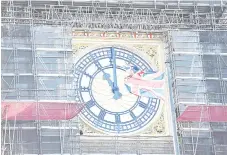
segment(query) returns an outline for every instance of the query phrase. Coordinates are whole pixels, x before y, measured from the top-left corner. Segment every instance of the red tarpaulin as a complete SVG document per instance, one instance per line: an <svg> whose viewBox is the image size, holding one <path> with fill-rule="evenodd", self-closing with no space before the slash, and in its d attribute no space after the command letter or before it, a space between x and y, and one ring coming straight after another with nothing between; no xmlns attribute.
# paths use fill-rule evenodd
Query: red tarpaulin
<svg viewBox="0 0 227 155"><path fill-rule="evenodd" d="M84 105L76 103L68 103L48 102L2 102L1 105L2 119L7 120L57 120L67 120L71 119L77 115L82 109Z"/></svg>
<svg viewBox="0 0 227 155"><path fill-rule="evenodd" d="M186 122L192 121L193 122L227 122L227 106L188 106L184 112L178 117L177 121Z"/></svg>

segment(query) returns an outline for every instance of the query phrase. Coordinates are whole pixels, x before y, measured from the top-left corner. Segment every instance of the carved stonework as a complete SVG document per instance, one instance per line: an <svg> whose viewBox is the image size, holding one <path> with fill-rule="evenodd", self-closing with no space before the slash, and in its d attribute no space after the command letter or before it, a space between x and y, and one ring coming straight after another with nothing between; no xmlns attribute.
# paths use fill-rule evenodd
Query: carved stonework
<svg viewBox="0 0 227 155"><path fill-rule="evenodd" d="M157 49L158 49L157 45L152 45L154 46L150 45L145 44L147 45L140 44L142 45L134 45L133 47L137 49L138 51L146 53L149 57L149 58L153 64L151 64L158 68L159 70L160 66L158 59L158 55L159 57L158 53Z"/></svg>
<svg viewBox="0 0 227 155"><path fill-rule="evenodd" d="M74 56L76 57L78 53L89 51L89 50L97 45L98 47L101 43L106 43L103 45L107 45L110 43L118 45L118 44L123 46L128 47L131 49L136 49L136 51L144 53L149 56L149 60L150 59L153 66L157 67L157 69L161 69L162 62L158 62L160 61L161 52L163 51L159 51L159 44L149 44L149 42L152 42L152 38L155 38L154 35L146 33L142 33L120 32L122 33L114 32L90 32L74 31L73 34L74 38L72 43ZM168 123L166 123L168 120L166 113L168 113L164 109L160 109L159 116L157 116L151 124L144 130L140 132L136 133L137 134L147 135L152 136L165 136L169 134ZM79 126L81 130L82 130L84 134L93 135L106 135L106 134L97 130L96 130L81 120ZM148 42L138 41L131 42L129 41L134 39L138 39L142 40L143 39L147 41ZM163 108L164 107L169 103L159 103L163 104ZM122 42L122 40L126 40L128 42Z"/></svg>
<svg viewBox="0 0 227 155"><path fill-rule="evenodd" d="M166 130L169 128L166 128L166 122L163 111L162 113L158 119L148 127L147 126L146 130L142 131L140 134L152 136L164 136L168 133L167 132ZM80 122L79 125L79 129L83 131L84 134L89 135L108 135L104 133L97 130L96 130L85 123L82 120L78 121Z"/></svg>
<svg viewBox="0 0 227 155"><path fill-rule="evenodd" d="M115 31L109 32L97 31L86 32L88 31L79 31L75 30L72 32L72 36L75 37L79 37L79 38L83 37L96 38L94 37L111 38L119 38L136 39L159 39L162 37L158 34L148 33L139 32L141 33L135 32L119 32Z"/></svg>
<svg viewBox="0 0 227 155"><path fill-rule="evenodd" d="M164 114L162 113L159 119L160 120L157 120L156 124L153 126L155 134L156 133L157 134L161 134L161 135L165 134L165 123Z"/></svg>
<svg viewBox="0 0 227 155"><path fill-rule="evenodd" d="M73 50L73 54L76 55L78 54L76 53L80 53L79 52L84 50L89 47L89 44L83 43L76 43L72 45L73 47L72 46Z"/></svg>
<svg viewBox="0 0 227 155"><path fill-rule="evenodd" d="M165 119L163 111L162 113L155 123L154 123L145 130L143 134L147 135L158 136L162 136L166 135L166 128L167 130L165 123Z"/></svg>
<svg viewBox="0 0 227 155"><path fill-rule="evenodd" d="M103 133L96 130L91 127L85 123L80 119L79 122L80 122L79 125L79 129L83 131L84 134L88 135L97 134L95 135L99 134L102 134L103 136Z"/></svg>

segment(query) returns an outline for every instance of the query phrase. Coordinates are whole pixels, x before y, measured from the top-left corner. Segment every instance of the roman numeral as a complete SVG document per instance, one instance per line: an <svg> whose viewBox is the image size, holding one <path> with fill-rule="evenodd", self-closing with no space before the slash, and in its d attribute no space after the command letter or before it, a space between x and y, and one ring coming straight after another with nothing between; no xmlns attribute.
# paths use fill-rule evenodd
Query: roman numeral
<svg viewBox="0 0 227 155"><path fill-rule="evenodd" d="M84 87L83 87L78 90L81 92L89 92L90 90L90 88Z"/></svg>
<svg viewBox="0 0 227 155"><path fill-rule="evenodd" d="M130 115L133 119L137 119L136 118L135 114L131 111L130 110Z"/></svg>
<svg viewBox="0 0 227 155"><path fill-rule="evenodd" d="M145 109L146 107L147 109L147 104L143 103L145 102L139 101L139 106Z"/></svg>
<svg viewBox="0 0 227 155"><path fill-rule="evenodd" d="M116 123L120 123L121 122L120 117L120 115L116 114L115 117L115 121Z"/></svg>
<svg viewBox="0 0 227 155"><path fill-rule="evenodd" d="M87 102L86 103L86 107L90 109L92 107L95 105L95 101L91 100Z"/></svg>
<svg viewBox="0 0 227 155"><path fill-rule="evenodd" d="M93 78L93 76L85 72L84 75L88 76L89 78Z"/></svg>
<svg viewBox="0 0 227 155"><path fill-rule="evenodd" d="M101 110L98 116L99 119L104 120L104 118L106 114L105 110Z"/></svg>

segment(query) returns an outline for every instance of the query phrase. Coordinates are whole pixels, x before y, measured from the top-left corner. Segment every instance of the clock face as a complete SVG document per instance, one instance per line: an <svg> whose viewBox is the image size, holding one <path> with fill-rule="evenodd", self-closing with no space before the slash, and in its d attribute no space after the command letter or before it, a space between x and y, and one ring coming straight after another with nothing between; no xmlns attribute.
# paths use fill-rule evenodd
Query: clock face
<svg viewBox="0 0 227 155"><path fill-rule="evenodd" d="M105 47L88 52L74 64L73 71L74 78L73 83L73 89L74 89L77 102L85 103L85 107L80 114L81 119L98 130L107 133L114 133L123 134L138 131L144 128L154 117L159 109L160 99L156 98L150 98L137 96L129 92L124 83L125 77L129 76L124 65L128 64L132 66L137 66L141 70L149 70L153 68L142 58L134 53L124 49L114 47L113 49L115 54L114 61L112 60L112 47ZM113 83L117 83L117 87L112 87ZM116 95L119 91L121 95Z"/></svg>

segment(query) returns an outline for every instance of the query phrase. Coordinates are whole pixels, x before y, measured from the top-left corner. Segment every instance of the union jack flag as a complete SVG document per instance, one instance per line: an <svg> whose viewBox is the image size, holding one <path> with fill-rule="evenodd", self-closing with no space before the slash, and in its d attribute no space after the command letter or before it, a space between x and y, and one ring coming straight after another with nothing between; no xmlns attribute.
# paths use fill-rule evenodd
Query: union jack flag
<svg viewBox="0 0 227 155"><path fill-rule="evenodd" d="M138 96L142 96L152 98L158 98L162 100L164 100L164 73L159 71L149 70L141 70L136 66L126 66L125 68L127 73L129 74L125 79L125 85L128 91L133 94Z"/></svg>

